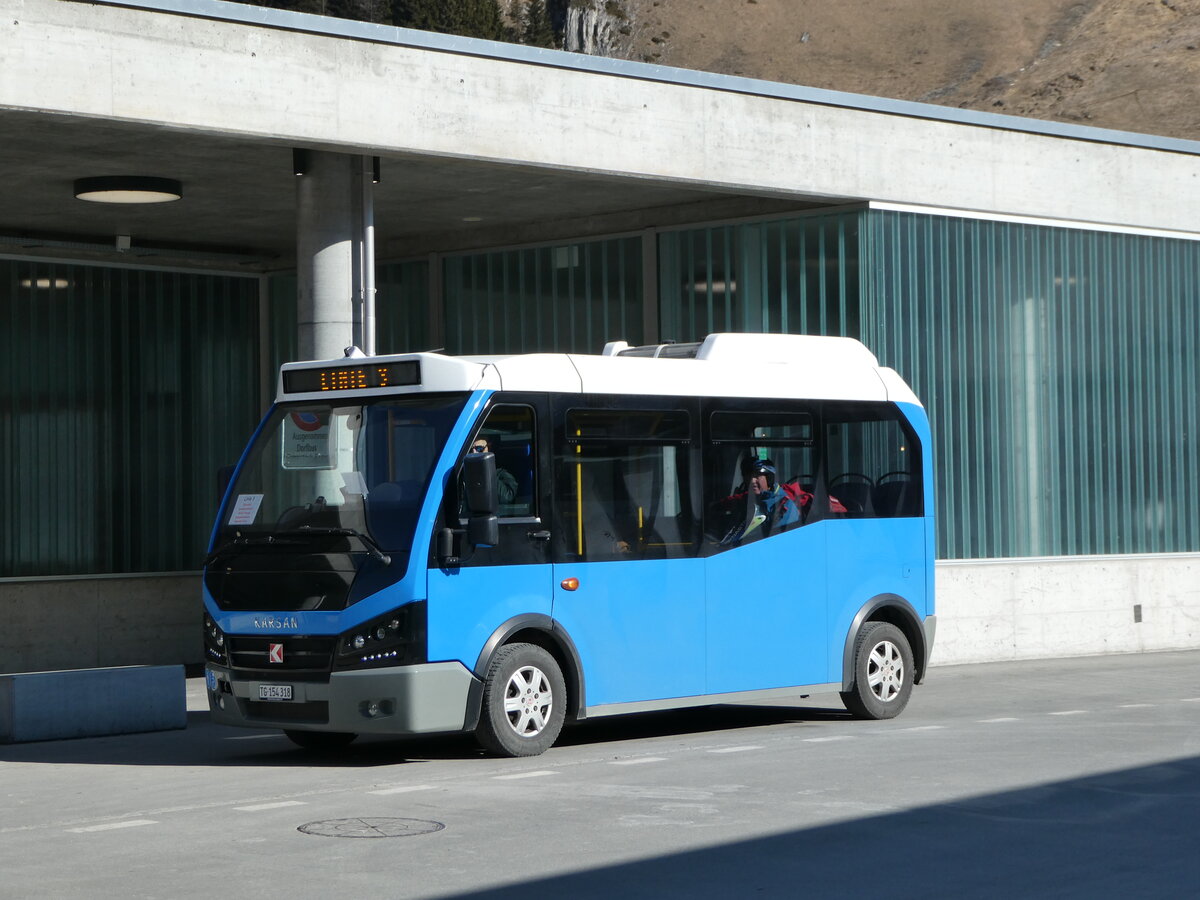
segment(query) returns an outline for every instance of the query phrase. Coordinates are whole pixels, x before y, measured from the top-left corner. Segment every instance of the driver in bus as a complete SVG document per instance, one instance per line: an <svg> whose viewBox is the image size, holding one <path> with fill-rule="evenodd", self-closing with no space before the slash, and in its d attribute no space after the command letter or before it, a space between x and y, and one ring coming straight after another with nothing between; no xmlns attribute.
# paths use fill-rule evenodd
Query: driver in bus
<svg viewBox="0 0 1200 900"><path fill-rule="evenodd" d="M809 515L814 495L793 482L778 482L776 464L770 459L751 458L743 465L744 489L719 501L718 508L735 510L742 504L749 504L752 510L745 519L733 527L722 539L721 544L735 543L753 537L766 537L800 523ZM833 513L845 513L846 509L837 498L829 496L829 511Z"/></svg>
<svg viewBox="0 0 1200 900"><path fill-rule="evenodd" d="M510 472L503 468L497 467L496 471L499 503L510 504L514 502L517 494L518 488L516 479ZM475 453L491 452L489 439L481 435L472 442L470 452Z"/></svg>

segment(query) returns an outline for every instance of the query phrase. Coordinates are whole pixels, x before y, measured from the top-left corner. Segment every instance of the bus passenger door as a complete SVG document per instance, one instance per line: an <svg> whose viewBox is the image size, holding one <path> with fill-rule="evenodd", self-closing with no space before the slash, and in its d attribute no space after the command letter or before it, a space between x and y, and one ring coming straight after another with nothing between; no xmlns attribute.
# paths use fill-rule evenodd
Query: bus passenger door
<svg viewBox="0 0 1200 900"><path fill-rule="evenodd" d="M551 609L551 569L549 552L548 489L540 472L546 471L545 461L538 461L539 449L546 446L541 430L546 427L545 398L541 395L497 394L488 407L481 426L474 429L462 455L484 447L496 456L499 494L499 545L491 547L466 548L457 566L440 568L434 560L429 570L428 595L428 657L430 661L460 660L469 670L475 665L480 651L496 629L510 619L532 613L549 616ZM451 481L441 515L443 523L464 527L466 511L460 507L458 485Z"/></svg>
<svg viewBox="0 0 1200 900"><path fill-rule="evenodd" d="M707 559L707 693L725 693L828 682L828 648L826 556L827 523L818 523L741 545Z"/></svg>
<svg viewBox="0 0 1200 900"><path fill-rule="evenodd" d="M694 511L690 473L692 468L694 401L648 397L626 398L584 396L562 401L556 413L555 456L554 619L572 636L583 667L587 707L694 696L704 693L704 605L703 560L697 558L699 521Z"/></svg>
<svg viewBox="0 0 1200 900"><path fill-rule="evenodd" d="M821 465L816 449L816 420L812 405L794 400L708 400L704 481L707 620L707 693L715 694L827 683L829 648L827 601L827 512L832 506L819 478Z"/></svg>

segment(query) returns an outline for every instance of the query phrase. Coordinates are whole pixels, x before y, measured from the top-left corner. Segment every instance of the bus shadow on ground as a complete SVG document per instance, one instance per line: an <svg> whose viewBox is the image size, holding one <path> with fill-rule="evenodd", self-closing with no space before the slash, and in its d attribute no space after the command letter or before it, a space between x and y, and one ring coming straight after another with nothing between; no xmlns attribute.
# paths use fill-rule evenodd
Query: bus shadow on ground
<svg viewBox="0 0 1200 900"><path fill-rule="evenodd" d="M241 729L213 724L206 711L190 711L187 730L181 730L0 745L0 762L38 763L51 765L226 766L365 768L431 761L485 758L471 734L458 734L404 737L362 736L350 745L331 751L309 751L293 745L281 731ZM705 733L846 720L849 714L832 709L773 706L737 706L727 705L608 717L580 722L564 728L556 747L603 745L654 738L687 737Z"/></svg>
<svg viewBox="0 0 1200 900"><path fill-rule="evenodd" d="M493 889L435 896L443 900L505 900L532 897L569 897L573 900L765 897L914 898L1110 898L1195 896L1200 880L1200 858L1195 849L1196 823L1200 816L1200 756L1015 790L975 796L894 813L885 813L556 876L534 878Z"/></svg>
<svg viewBox="0 0 1200 900"><path fill-rule="evenodd" d="M695 734L700 733L795 724L847 721L851 715L841 708L735 705L705 706L659 712L632 714L583 720L564 729L556 746L572 746Z"/></svg>

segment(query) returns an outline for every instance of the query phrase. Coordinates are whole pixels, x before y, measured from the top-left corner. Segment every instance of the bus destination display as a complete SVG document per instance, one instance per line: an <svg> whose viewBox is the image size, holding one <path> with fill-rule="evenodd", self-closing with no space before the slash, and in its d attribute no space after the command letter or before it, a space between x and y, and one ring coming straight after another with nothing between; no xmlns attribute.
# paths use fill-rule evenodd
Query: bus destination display
<svg viewBox="0 0 1200 900"><path fill-rule="evenodd" d="M283 372L283 388L285 393L304 393L379 388L420 384L419 362L414 361L350 365L336 367L293 370Z"/></svg>

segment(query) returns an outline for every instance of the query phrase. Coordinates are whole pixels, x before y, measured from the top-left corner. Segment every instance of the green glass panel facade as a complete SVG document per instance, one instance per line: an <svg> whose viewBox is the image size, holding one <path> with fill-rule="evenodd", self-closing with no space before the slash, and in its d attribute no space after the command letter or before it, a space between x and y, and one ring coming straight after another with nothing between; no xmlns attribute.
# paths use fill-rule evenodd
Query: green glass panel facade
<svg viewBox="0 0 1200 900"><path fill-rule="evenodd" d="M437 349L430 344L430 303L429 264L425 261L408 261L377 266L376 283L376 349L379 354L415 352Z"/></svg>
<svg viewBox="0 0 1200 900"><path fill-rule="evenodd" d="M445 339L447 353L472 354L549 351L598 353L607 341L621 339L638 344L643 334L642 248L640 236L561 245L444 257Z"/></svg>
<svg viewBox="0 0 1200 900"><path fill-rule="evenodd" d="M282 363L298 360L298 324L297 279L295 273L276 273L268 277L268 304L270 372L277 374ZM268 402L274 399L277 382L273 374L270 384L271 390Z"/></svg>
<svg viewBox="0 0 1200 900"><path fill-rule="evenodd" d="M859 234L865 211L853 211L846 213L803 216L782 221L744 223L661 233L658 242L659 272L660 335L663 340L694 341L716 332L774 332L857 336L859 308Z"/></svg>
<svg viewBox="0 0 1200 900"><path fill-rule="evenodd" d="M1200 551L1200 408L1195 400L1200 346L1200 242L1155 237L873 210L864 255L865 284L861 336L886 365L894 366L914 387L929 410L935 438L940 558L975 558Z"/></svg>
<svg viewBox="0 0 1200 900"><path fill-rule="evenodd" d="M660 338L693 341L715 331L784 332L856 336L914 386L932 419L938 498L938 556L949 559L1200 551L1200 406L1194 400L1200 372L1200 242L894 211L858 209L658 233L656 243ZM197 568L211 529L217 468L235 460L260 416L262 373L296 357L296 277L286 272L267 278L267 336L260 335L259 278L0 259L0 443L6 464L0 480L0 577L188 570ZM643 239L641 235L385 264L377 268L377 349L381 354L429 349L435 333L451 354L557 351L596 352L610 339L644 342ZM431 303L431 264L442 277L442 297Z"/></svg>
<svg viewBox="0 0 1200 900"><path fill-rule="evenodd" d="M243 442L258 418L258 279L0 260L0 446L4 463L0 477L0 577L174 571L198 568L206 547L217 504L217 468L238 458Z"/></svg>

